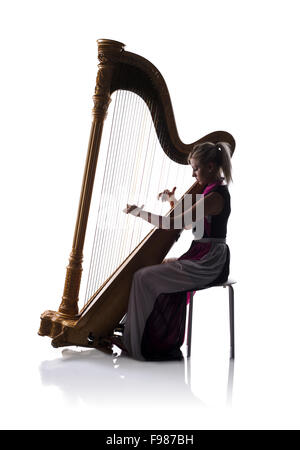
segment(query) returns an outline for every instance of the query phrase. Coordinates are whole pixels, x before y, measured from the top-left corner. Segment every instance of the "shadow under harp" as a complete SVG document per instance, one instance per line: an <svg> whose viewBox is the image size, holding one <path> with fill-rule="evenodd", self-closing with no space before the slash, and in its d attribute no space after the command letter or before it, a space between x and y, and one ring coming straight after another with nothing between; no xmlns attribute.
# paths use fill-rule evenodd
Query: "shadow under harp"
<svg viewBox="0 0 300 450"><path fill-rule="evenodd" d="M98 56L99 62L94 97L93 116L72 248L66 274L63 296L58 311L45 311L41 316L39 335L51 337L53 347L70 346L97 347L100 338L111 334L126 313L133 274L142 267L161 263L179 236L181 230L161 230L122 211L127 204L145 204L145 209L161 214L163 205L157 201L156 194L169 187L182 185L181 199L176 207L181 208L185 193L194 194L200 193L197 182L190 186L191 172L187 164L187 156L195 144L206 141L229 143L232 154L236 144L231 134L224 131L215 131L190 144L183 144L178 134L168 89L162 76L155 66L142 57L124 50L123 43L110 40L98 40ZM90 263L84 273L82 269L84 243L88 247ZM85 276L85 304L78 309Z"/></svg>

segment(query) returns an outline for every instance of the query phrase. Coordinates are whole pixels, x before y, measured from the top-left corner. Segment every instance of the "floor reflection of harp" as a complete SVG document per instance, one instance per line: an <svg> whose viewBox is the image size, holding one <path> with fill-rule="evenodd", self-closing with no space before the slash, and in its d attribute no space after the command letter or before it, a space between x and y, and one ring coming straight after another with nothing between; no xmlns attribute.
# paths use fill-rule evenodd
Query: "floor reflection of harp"
<svg viewBox="0 0 300 450"><path fill-rule="evenodd" d="M103 233L99 239L99 223L94 241L100 240L100 249L93 248L94 263L90 267L93 284L85 305L78 312L78 303L82 272L83 250L89 216L103 126L112 97L115 93L124 92L142 99L152 120L152 127L164 152L159 152L179 165L187 165L187 154L197 142L210 141L215 142L224 141L229 143L233 152L235 145L234 139L229 133L222 131L213 132L190 144L183 144L178 135L168 90L163 78L157 69L147 60L137 55L124 50L124 45L118 42L109 40L98 40L98 48L99 68L96 81L92 124L72 249L66 275L63 297L58 311L47 311L42 314L39 334L50 336L54 347L70 345L89 346L96 346L100 337L110 334L126 312L132 277L135 271L144 266L161 263L179 235L179 230L168 230L152 229L135 248L125 246L130 254L117 263L109 264L103 250L106 243L109 247L110 256L125 243L116 244L116 239L112 233ZM122 170L128 172L127 179L137 187L140 183L129 161L138 157L127 156L121 163L121 156L125 152L124 148L132 148L128 143L133 131L128 128L126 133L126 143L115 138L113 147L118 149L114 157L105 167L105 177L117 165L122 165ZM99 267L111 268L111 273L104 280L95 275ZM121 107L125 122L129 120L130 115L124 102ZM110 188L113 192L117 185L105 182L104 190ZM149 167L154 161L139 162L141 167ZM186 192L197 193L199 188L195 184ZM146 184L153 177L149 174L142 177ZM144 123L132 120L136 127L144 127ZM114 117L114 122L120 124L119 119ZM120 128L118 124L115 128L116 134ZM149 150L144 157L149 159ZM115 217L112 222L119 222Z"/></svg>

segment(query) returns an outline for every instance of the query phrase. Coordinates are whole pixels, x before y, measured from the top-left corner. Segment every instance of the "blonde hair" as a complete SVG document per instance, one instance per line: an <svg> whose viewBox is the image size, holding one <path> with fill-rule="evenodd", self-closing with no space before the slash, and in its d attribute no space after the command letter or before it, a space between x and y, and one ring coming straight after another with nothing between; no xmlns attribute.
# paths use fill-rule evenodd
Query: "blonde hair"
<svg viewBox="0 0 300 450"><path fill-rule="evenodd" d="M232 180L232 175L231 156L230 145L225 142L219 142L215 143L209 142L203 142L195 145L193 149L190 153L188 157L188 164L192 158L196 160L200 165L206 165L212 161L216 166L219 171L220 177L222 172L228 185Z"/></svg>

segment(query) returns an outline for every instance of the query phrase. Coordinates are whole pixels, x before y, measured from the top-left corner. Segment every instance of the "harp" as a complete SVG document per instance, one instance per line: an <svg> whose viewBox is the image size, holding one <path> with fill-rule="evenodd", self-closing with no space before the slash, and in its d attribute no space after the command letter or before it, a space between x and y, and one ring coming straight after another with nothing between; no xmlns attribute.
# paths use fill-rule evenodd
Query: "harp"
<svg viewBox="0 0 300 450"><path fill-rule="evenodd" d="M97 282L83 307L79 310L78 305L83 263L83 252L97 167L100 144L104 124L112 97L116 93L121 92L136 96L142 100L152 121L153 129L161 148L158 150L180 166L187 165L187 156L195 144L206 141L217 142L224 141L230 144L232 153L236 143L230 133L223 131L215 131L190 144L186 144L181 141L178 134L171 102L166 84L161 74L152 63L138 55L124 50L124 45L120 42L102 39L97 41L99 62L94 97L93 116L75 229L72 248L67 268L63 296L58 311L45 311L41 316L39 335L51 337L53 347L70 346L95 347L100 338L111 334L127 310L128 301L132 278L135 271L144 266L161 263L180 234L180 230L165 230L153 228L142 239L118 264L112 267L112 272L104 279ZM98 266L105 265L103 253L106 238L104 237L101 244L101 248L97 250ZM108 172L116 164L122 151L120 144L114 160L108 164ZM186 191L191 194L201 193L196 182ZM122 108L126 119L128 119L124 104ZM127 166L131 170L127 163L123 163L125 171ZM138 122L135 127L142 126ZM128 157L134 159L134 155ZM134 175L129 173L130 178Z"/></svg>

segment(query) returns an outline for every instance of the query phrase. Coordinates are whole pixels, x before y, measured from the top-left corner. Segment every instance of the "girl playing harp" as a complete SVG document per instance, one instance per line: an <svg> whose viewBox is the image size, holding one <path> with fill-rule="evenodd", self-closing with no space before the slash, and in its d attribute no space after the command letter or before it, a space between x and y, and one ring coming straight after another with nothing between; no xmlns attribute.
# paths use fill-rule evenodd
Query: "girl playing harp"
<svg viewBox="0 0 300 450"><path fill-rule="evenodd" d="M188 251L176 260L171 261L165 260L163 264L154 265L142 268L135 272L131 287L128 308L124 323L124 332L122 337L114 335L103 339L103 343L109 348L116 345L135 359L142 360L163 360L182 359L181 347L184 339L187 297L187 292L200 289L217 282L221 283L227 280L229 273L229 262L230 256L229 249L226 243L227 223L231 211L228 184L232 181L230 148L229 144L222 142L215 144L208 141L195 146L189 155L188 161L192 168L192 175L202 187L202 195L200 200L196 202L190 210L183 212L181 218L182 228L192 227L195 238ZM174 229L176 220L178 225L178 216L168 218L150 213L134 205L127 205L125 212L147 221L160 228ZM197 222L204 219L204 233L202 237L196 236ZM174 188L172 192L164 191L171 205L174 206ZM203 210L201 217L196 213Z"/></svg>

